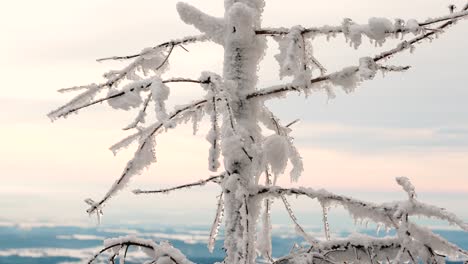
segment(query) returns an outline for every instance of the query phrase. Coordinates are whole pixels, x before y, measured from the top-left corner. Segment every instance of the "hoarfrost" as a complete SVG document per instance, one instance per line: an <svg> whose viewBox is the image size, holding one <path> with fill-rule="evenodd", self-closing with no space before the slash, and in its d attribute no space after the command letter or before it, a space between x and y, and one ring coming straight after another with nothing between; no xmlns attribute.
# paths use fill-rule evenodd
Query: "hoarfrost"
<svg viewBox="0 0 468 264"><path fill-rule="evenodd" d="M355 259L362 263L397 262L443 262L439 252L453 258L468 257L468 252L410 221L413 216L433 217L468 230L468 223L441 208L419 202L413 185L406 177L396 179L408 195L409 200L378 204L311 188L282 188L275 185L277 177L285 171L288 161L292 164L291 181L297 181L303 170L303 162L290 134L290 125L282 126L276 116L265 107L265 100L282 97L291 90L307 95L312 91L325 91L330 99L335 96L333 86L341 86L346 93L353 92L360 82L373 79L377 71L403 71L409 67L383 66L382 61L406 49L413 51L416 43L440 34L447 27L468 14L468 6L449 15L431 19L419 24L414 18L406 21L397 18L393 23L387 18L370 18L367 24L358 24L346 18L341 25L306 28L299 26L275 29L261 27L261 15L265 4L264 0L226 0L224 18L209 15L186 3L177 3L177 11L184 22L196 27L202 35L166 42L154 47L144 49L138 54L122 57L113 57L105 59L135 59L122 69L104 73L105 83L68 88L60 91L84 91L68 103L49 114L50 119L62 118L85 107L107 101L112 108L127 110L141 106L137 116L126 129L134 128L138 131L110 147L114 153L135 142L139 143L133 158L127 164L120 177L100 201L85 199L90 206L89 213L96 213L99 219L106 202L126 186L131 179L156 161L155 148L155 135L192 119L194 135L204 114L209 115L211 126L206 138L210 145L208 160L209 170L218 171L222 153L225 173L200 182L167 189L174 190L204 184L210 181L219 183L222 188L208 243L208 250L213 251L218 230L225 212L225 235L226 263L254 263L259 252L267 262L272 262L270 206L274 198L281 198L297 231L312 247L307 250L299 248L285 258L289 263L348 262ZM325 67L313 57L311 44L316 35L326 35L327 39L343 33L350 45L358 48L362 42L363 35L380 47L390 37L396 38L411 33L419 36L402 42L395 48L372 57L361 57L358 65L327 75ZM204 71L198 80L175 78L163 81L160 76L169 68L169 58L175 46L208 40L222 45L224 49L224 67L222 76ZM357 223L372 221L383 227L397 229L397 237L375 238L355 235L339 240L330 238L328 211L332 205L341 205ZM105 246L113 255L110 261L131 245L142 249L157 264L179 263L184 264L192 263L167 242L156 243L131 237L124 237L106 241ZM305 196L318 200L322 207L326 241L319 241L307 234L299 224L285 195ZM280 77L292 77L292 83L261 89L257 88L257 67L266 50L266 36L273 36L279 45L279 53L275 57L280 67ZM188 105L176 106L171 114L166 111L166 103L170 91L166 83L183 82L197 83L204 88L205 97ZM145 127L138 126L145 121L148 104L154 105L156 122ZM276 134L267 136L260 130L259 121ZM98 91L109 89L107 97L95 99ZM265 186L259 185L259 180L264 170L266 177ZM262 231L256 234L257 223L261 215ZM442 24L428 33L428 25ZM320 70L320 77L311 78L315 70ZM270 177L270 169L274 176L273 183Z"/></svg>
<svg viewBox="0 0 468 264"><path fill-rule="evenodd" d="M307 87L312 75L311 69L308 65L310 60L312 62L312 50L311 45L308 45L302 34L305 29L301 26L296 26L291 28L286 36L279 36L275 38L278 43L280 53L274 56L280 65L280 78L291 76L293 77L293 84Z"/></svg>
<svg viewBox="0 0 468 264"><path fill-rule="evenodd" d="M350 66L343 69L343 70L333 74L330 78L331 83L335 85L338 85L342 87L344 91L348 93L353 92L358 85L360 81L360 80L357 74L359 68L354 66Z"/></svg>
<svg viewBox="0 0 468 264"><path fill-rule="evenodd" d="M157 119L162 122L166 120L168 117L167 111L165 105L165 101L168 99L170 91L169 87L168 87L163 83L161 79L155 77L152 81L151 86L148 88L151 90L153 101L154 99L155 105L155 110Z"/></svg>
<svg viewBox="0 0 468 264"><path fill-rule="evenodd" d="M204 13L191 5L182 2L178 2L176 6L178 12L181 19L187 24L193 25L199 30L204 33L208 35L211 40L219 44L222 44L224 39L225 24L223 19L210 16Z"/></svg>
<svg viewBox="0 0 468 264"><path fill-rule="evenodd" d="M272 171L275 176L275 180L272 182L276 182L276 177L280 174L284 173L287 164L288 158L288 144L287 140L284 136L276 135L271 135L265 139L264 144L264 148L266 159L271 168Z"/></svg>
<svg viewBox="0 0 468 264"><path fill-rule="evenodd" d="M411 19L406 22L406 26L410 32L416 35L416 34L420 33L421 29L421 28L419 24L416 20L412 19Z"/></svg>

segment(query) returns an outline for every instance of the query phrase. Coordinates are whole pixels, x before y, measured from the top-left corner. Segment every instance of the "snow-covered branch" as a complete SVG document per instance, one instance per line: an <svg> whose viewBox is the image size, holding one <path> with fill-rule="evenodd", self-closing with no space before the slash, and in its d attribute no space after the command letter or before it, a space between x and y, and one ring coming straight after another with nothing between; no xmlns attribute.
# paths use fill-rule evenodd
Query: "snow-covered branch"
<svg viewBox="0 0 468 264"><path fill-rule="evenodd" d="M161 48L170 47L180 46L183 47L182 45L191 43L202 42L207 40L207 37L204 35L198 35L194 36L190 36L179 39L172 40L165 42L153 47L145 49L142 52L130 55L120 56L116 56L108 57L97 59L98 62L109 60L123 60L132 59L137 57L144 56L150 52L152 50L156 50Z"/></svg>
<svg viewBox="0 0 468 264"><path fill-rule="evenodd" d="M323 89L329 93L330 86L341 85L347 91L353 91L358 82L359 82L363 79L356 75L359 71L359 67L354 66L346 67L339 71L330 74L317 77L310 80L305 88L293 82L289 84L279 85L261 89L246 95L246 99L259 98L265 99L280 97L286 93L292 91L300 92L302 91ZM374 56L372 59L376 64L376 68L385 71L401 71L409 69L409 66L400 67L380 65L377 63L394 55L408 49L414 48L414 44L421 42L423 40L427 39L436 34L435 30L430 32L421 34L419 36L407 41L403 41L394 48ZM453 24L455 20L449 20L436 29L442 30ZM324 85L318 85L324 82L328 83Z"/></svg>
<svg viewBox="0 0 468 264"><path fill-rule="evenodd" d="M446 257L455 258L468 258L468 251L462 249L426 228L417 225L409 220L408 216L422 216L441 219L458 226L468 232L468 224L444 209L422 203L415 199L416 195L413 186L407 178L397 178L397 181L409 195L409 199L405 201L380 204L380 205L330 193L324 190L315 190L308 188L295 188L287 189L276 187L261 187L250 195L267 195L271 197L278 197L283 199L284 195L304 195L317 200L322 204L331 205L335 204L343 206L355 219L364 220L372 220L378 224L382 224L397 231L397 237L376 238L362 235L353 235L345 239L316 242L307 250L283 258L274 263L295 263L302 259L308 259L310 263L321 263L321 258L314 260L316 255L329 257L333 263L337 262L377 263L381 261L395 260L397 264L408 260L417 263L417 259L426 263L438 263Z"/></svg>
<svg viewBox="0 0 468 264"><path fill-rule="evenodd" d="M425 21L419 22L413 19L406 20L406 23L400 24L405 21L402 19L395 19L394 26L392 29L386 29L384 33L389 36L401 33L412 33L420 29L434 24L464 17L468 15L466 8L464 8L459 12L454 12L449 15L426 19ZM202 34L194 36L189 36L179 39L171 40L157 45L148 49L145 49L145 51L129 55L119 56L114 56L97 59L98 62L109 60L124 60L131 59L142 56L151 49L155 50L161 48L172 46L181 46L187 44L207 41L210 38L205 34ZM302 29L301 34L306 35L331 35L331 36L345 32L344 25L334 26L327 26L315 27L307 27ZM268 35L272 36L289 34L290 30L286 28L263 28L255 30L256 35ZM191 6L182 2L178 8L184 17L185 17L189 9L186 7ZM217 21L216 32L221 32L224 30L222 22L217 18L212 17L213 21ZM361 33L365 34L370 32L371 23L360 25L361 29ZM212 31L205 29L204 31L212 32ZM208 26L212 25L209 23L205 23ZM200 14L199 19L203 16Z"/></svg>
<svg viewBox="0 0 468 264"><path fill-rule="evenodd" d="M444 220L451 224L456 225L463 230L468 231L468 224L464 222L453 214L445 211L444 209L422 203L416 200L412 200L392 203L376 204L371 202L367 202L349 197L331 193L325 190L315 190L311 188L284 188L273 186L275 187L260 187L255 191L250 194L254 196L259 195L266 195L274 197L279 197L282 195L303 195L313 199L317 199L321 202L340 205L344 208L356 219L366 219L392 227L396 226L394 221L400 218L403 211L410 216L424 216Z"/></svg>
<svg viewBox="0 0 468 264"><path fill-rule="evenodd" d="M206 179L197 181L197 182L185 184L169 188L156 190L143 190L137 189L133 190L134 195L135 194L151 194L162 193L166 194L172 191L191 188L192 187L199 186L203 186L210 182L220 183L218 182L224 177L224 173L223 175L213 176L210 177Z"/></svg>
<svg viewBox="0 0 468 264"><path fill-rule="evenodd" d="M367 24L357 24L349 19L345 19L341 26L328 26L301 28L300 35L307 36L325 35L328 37L343 33L356 48L362 43L361 37L364 35L378 43L382 43L387 38L397 36L401 34L411 33L416 34L422 31L429 29L428 26L447 21L451 21L468 16L468 11L464 9L459 12L454 12L448 15L435 18L431 18L421 22L411 19L407 20L406 22L402 19L395 19L394 23L390 20L385 18L370 18ZM256 35L267 35L274 36L290 34L293 29L281 28L265 28L256 30Z"/></svg>
<svg viewBox="0 0 468 264"><path fill-rule="evenodd" d="M113 99L124 96L130 93L134 93L138 94L142 91L149 89L153 82L154 78L149 78L142 81L137 81L127 85L125 89L113 91L105 97L99 99L93 100L94 96L97 92L98 87L91 89L80 95L71 101L67 104L49 113L48 115L51 120L54 120L58 118L63 118L79 110ZM202 81L193 79L183 78L170 78L172 79L163 80L162 83L195 83L202 84L206 82Z"/></svg>
<svg viewBox="0 0 468 264"><path fill-rule="evenodd" d="M93 204L87 211L90 214L97 212L102 208L103 204L126 185L132 176L140 173L145 168L156 160L154 149L155 142L154 135L161 131L161 130L167 126L174 126L176 119L185 119L191 117L186 114L197 111L204 106L207 100L199 100L185 106L180 107L171 113L165 122L158 122L149 127L148 128L126 138L111 148L114 153L120 149L128 146L128 145L136 140L141 141L132 159L128 162L121 175L106 194L103 199L98 202Z"/></svg>
<svg viewBox="0 0 468 264"><path fill-rule="evenodd" d="M186 24L189 24L194 26L203 33L207 35L210 39L217 43L222 44L223 40L225 28L225 24L224 19L211 16L204 13L198 9L186 3L178 2L176 7L180 17Z"/></svg>
<svg viewBox="0 0 468 264"><path fill-rule="evenodd" d="M110 253L110 263L114 263L115 258L119 257L121 264L125 263L129 247L134 247L141 250L151 259L149 263L163 263L186 264L193 264L193 262L189 261L180 251L167 242L162 242L158 244L151 240L142 239L131 236L127 236L118 238L106 239L104 242L104 248L95 254L88 262L88 264L94 263L102 255L106 253Z"/></svg>

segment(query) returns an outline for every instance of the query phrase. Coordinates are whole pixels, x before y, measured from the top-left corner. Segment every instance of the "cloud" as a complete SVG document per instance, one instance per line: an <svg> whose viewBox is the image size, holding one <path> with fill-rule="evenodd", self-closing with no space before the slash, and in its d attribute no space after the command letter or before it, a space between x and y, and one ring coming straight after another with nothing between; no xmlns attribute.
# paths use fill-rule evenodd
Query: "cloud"
<svg viewBox="0 0 468 264"><path fill-rule="evenodd" d="M356 125L349 125L338 123L320 123L303 122L294 126L292 134L300 144L340 151L365 152L378 152L383 153L397 151L408 151L410 152L443 149L447 151L463 151L468 150L468 127L461 126L445 127L395 127Z"/></svg>
<svg viewBox="0 0 468 264"><path fill-rule="evenodd" d="M104 240L105 238L105 237L93 235L79 234L75 234L71 235L57 235L56 237L57 239L68 240Z"/></svg>
<svg viewBox="0 0 468 264"><path fill-rule="evenodd" d="M83 260L88 258L93 255L101 249L100 247L95 247L93 248L76 249L58 248L24 248L12 249L0 250L0 256L4 257L11 256L28 257L32 258L53 257L66 257L82 259Z"/></svg>
<svg viewBox="0 0 468 264"><path fill-rule="evenodd" d="M209 233L204 231L190 230L181 230L174 232L160 232L142 231L131 229L123 229L117 228L118 229L108 228L101 231L112 233L125 234L130 234L135 235L141 237L149 238L157 240L178 240L183 242L187 244L191 244L206 243L209 237Z"/></svg>

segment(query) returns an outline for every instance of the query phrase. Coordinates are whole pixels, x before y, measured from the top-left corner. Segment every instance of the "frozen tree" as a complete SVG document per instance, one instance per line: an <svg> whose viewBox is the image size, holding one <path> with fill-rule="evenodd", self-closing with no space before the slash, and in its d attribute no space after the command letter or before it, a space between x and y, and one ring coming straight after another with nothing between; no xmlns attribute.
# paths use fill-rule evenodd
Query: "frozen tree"
<svg viewBox="0 0 468 264"><path fill-rule="evenodd" d="M224 263L254 263L260 260L271 263L444 263L447 257L454 259L468 259L468 252L410 220L412 216L423 216L441 219L468 232L468 224L445 210L419 201L413 186L408 178L397 178L397 182L408 195L408 200L378 204L363 201L325 191L308 188L283 188L275 184L278 175L289 173L292 181L297 181L303 170L302 160L290 134L292 123L284 124L265 106L265 102L274 98L283 97L292 92L308 95L312 92L325 92L331 99L335 96L334 89L341 88L350 94L362 82L372 80L377 72L400 72L408 70L409 66L395 66L386 64L388 59L406 50L412 51L417 43L437 37L463 17L468 16L468 4L461 8L450 7L446 15L421 21L397 19L393 21L385 18L370 18L367 24L359 24L350 19L344 19L341 25L316 27L268 28L261 26L261 17L266 0L224 0L225 11L222 17L211 16L186 3L179 2L176 7L182 21L195 27L202 34L169 41L128 56L104 58L100 60L132 60L125 68L105 73L105 82L59 90L62 92L81 92L69 102L48 114L52 120L63 118L84 108L106 101L112 108L128 110L139 109L133 122L124 128L135 132L110 148L115 153L136 141L138 146L133 157L125 166L122 173L101 200L85 199L89 206L88 213L100 216L104 205L128 184L130 180L156 161L155 151L157 134L176 128L178 124L191 121L195 127L203 115L209 116L210 130L205 138L209 141L208 169L218 174L201 181L161 190L135 190L134 194L164 193L214 182L220 186L221 190L207 248L213 250L218 230L224 221L225 234L224 247L226 254ZM348 44L357 49L365 37L377 45L381 45L389 38L405 39L394 48L376 55L361 58L356 64L331 73L315 58L312 50L314 37L322 35L332 38L340 34L344 35ZM224 47L224 61L222 73L201 72L198 79L165 77L171 55L175 48L208 40ZM118 259L124 264L129 247L139 247L152 259L149 263L191 263L182 253L166 242L157 243L132 237L122 237L105 241L105 247L91 259L90 263L107 251L110 264ZM272 258L270 209L272 199L278 199L283 203L297 230L310 246L295 248L290 255L276 260ZM382 238L357 235L341 239L331 239L327 213L331 205L342 206L355 219L375 222L380 226L396 230L396 236ZM316 239L302 228L287 200L289 195L304 196L317 200L323 208L325 240ZM279 50L275 57L279 65L281 78L290 77L292 82L264 88L257 87L257 69L267 47L267 37L278 42ZM205 97L169 111L166 106L171 84L180 82L199 84L205 91ZM146 124L148 109L154 109L155 123ZM292 166L292 171L285 172L288 161Z"/></svg>

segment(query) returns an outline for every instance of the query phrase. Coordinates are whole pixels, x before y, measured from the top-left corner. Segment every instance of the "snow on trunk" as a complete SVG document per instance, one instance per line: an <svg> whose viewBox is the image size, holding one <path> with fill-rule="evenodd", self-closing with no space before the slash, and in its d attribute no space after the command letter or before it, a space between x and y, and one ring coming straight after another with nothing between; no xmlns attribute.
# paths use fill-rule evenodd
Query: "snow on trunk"
<svg viewBox="0 0 468 264"><path fill-rule="evenodd" d="M264 53L266 46L265 39L255 37L255 29L259 27L264 4L263 0L225 1L225 15L226 29L224 43L224 64L223 75L227 91L230 95L232 112L235 123L234 129L229 118L224 118L223 129L223 137L225 142L222 146L225 168L229 175L223 184L225 197L225 227L226 237L224 246L227 252L226 263L254 263L256 258L255 243L256 226L260 208L260 199L249 197L247 188L258 183L254 180L259 170L255 168L252 154L255 150L255 143L261 141L261 132L257 123L260 104L254 100L246 100L244 96L255 90L258 78L257 73L258 64Z"/></svg>

